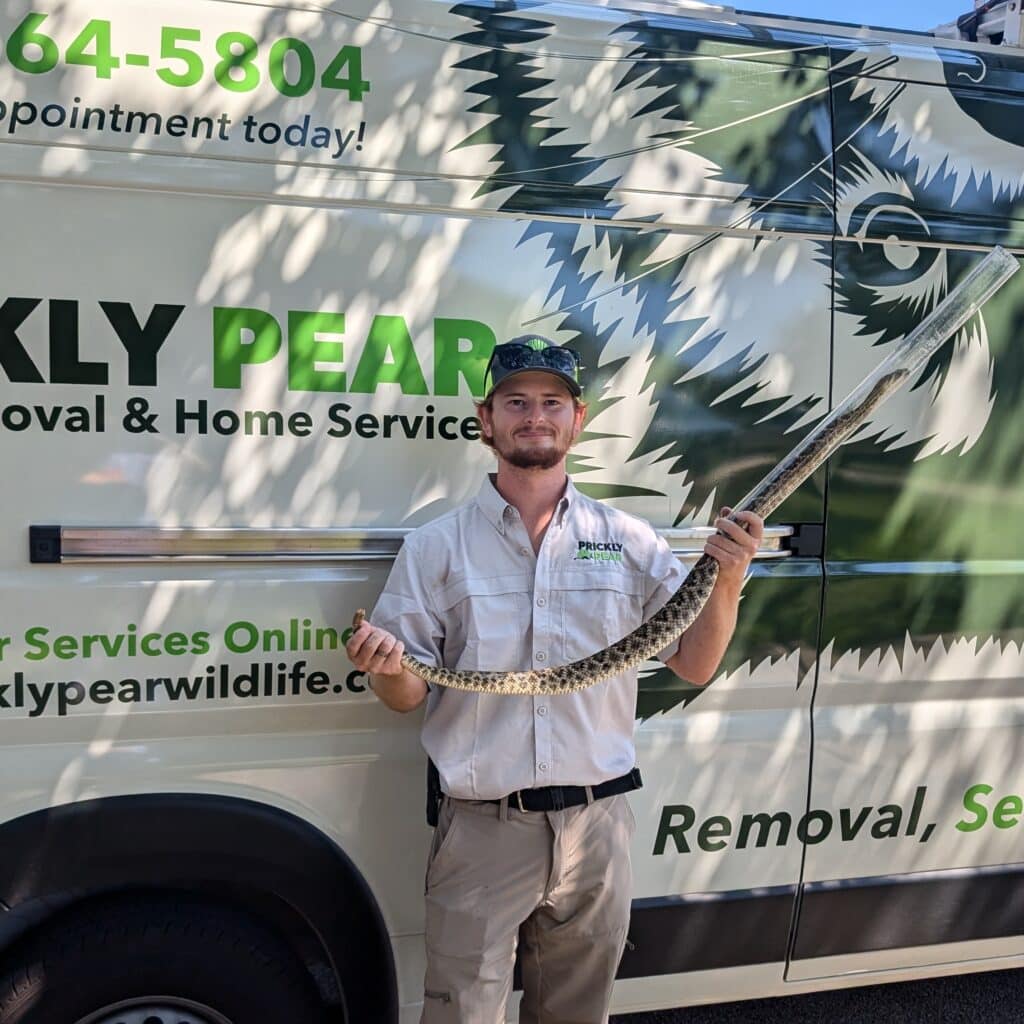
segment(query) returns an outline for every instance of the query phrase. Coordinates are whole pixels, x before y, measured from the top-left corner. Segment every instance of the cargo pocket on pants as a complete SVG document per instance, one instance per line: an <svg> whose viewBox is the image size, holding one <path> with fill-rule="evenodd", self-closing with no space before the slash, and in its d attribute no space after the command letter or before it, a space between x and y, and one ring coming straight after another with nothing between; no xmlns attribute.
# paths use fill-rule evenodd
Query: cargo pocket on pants
<svg viewBox="0 0 1024 1024"><path fill-rule="evenodd" d="M455 805L448 799L442 801L438 824L435 828L425 874L424 885L424 894L429 891L432 881L435 881L439 873L443 874L445 863L448 859L454 843L460 817L456 812Z"/></svg>

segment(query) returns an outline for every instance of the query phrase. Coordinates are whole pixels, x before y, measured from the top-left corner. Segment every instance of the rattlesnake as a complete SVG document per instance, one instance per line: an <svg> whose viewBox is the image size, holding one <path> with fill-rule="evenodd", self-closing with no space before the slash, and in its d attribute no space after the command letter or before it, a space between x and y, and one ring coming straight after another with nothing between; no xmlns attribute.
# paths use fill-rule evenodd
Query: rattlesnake
<svg viewBox="0 0 1024 1024"><path fill-rule="evenodd" d="M490 671L459 671L427 665L404 653L401 661L403 667L431 684L486 693L511 694L562 694L576 692L616 675L646 660L678 638L694 621L709 597L718 576L718 562L710 556L702 555L668 602L646 622L625 637L602 651L563 666L536 670L500 672ZM783 471L783 462L762 484L750 499L728 517L736 522L736 511L749 510L763 518L776 508L824 459L839 442L823 436L819 443ZM902 382L904 374L899 380L882 379L869 397L870 408L855 410L858 424ZM361 625L365 613L360 608L353 620L354 629Z"/></svg>
<svg viewBox="0 0 1024 1024"><path fill-rule="evenodd" d="M872 374L803 439L740 503L728 518L737 522L737 512L750 511L764 518L777 508L819 465L949 337L959 329L989 295L1017 270L1016 260L998 247L928 316L878 368L875 382L871 383ZM572 693L587 688L644 662L678 638L695 621L716 583L719 567L714 557L703 554L666 605L638 628L614 644L583 659L559 667L520 671L458 671L424 664L406 653L402 655L401 665L430 684L483 693L531 695ZM353 628L358 628L366 614L360 608L353 620Z"/></svg>

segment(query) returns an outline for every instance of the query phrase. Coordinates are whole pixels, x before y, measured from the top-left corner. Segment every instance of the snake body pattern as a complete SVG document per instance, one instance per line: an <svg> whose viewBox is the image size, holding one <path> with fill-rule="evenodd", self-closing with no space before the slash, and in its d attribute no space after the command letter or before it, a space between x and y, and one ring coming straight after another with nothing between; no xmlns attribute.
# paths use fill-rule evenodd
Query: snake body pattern
<svg viewBox="0 0 1024 1024"><path fill-rule="evenodd" d="M999 247L971 272L869 377L827 416L742 500L729 518L736 520L738 511L750 511L765 519L853 433L888 397L898 390L938 347L958 330L986 299L1017 270L1016 260ZM432 685L477 692L510 695L553 695L574 693L617 675L641 663L672 643L694 622L713 590L718 574L718 561L703 554L666 604L646 622L614 644L587 657L559 667L520 671L459 671L427 665L405 653L401 660L403 667ZM352 623L356 629L363 619L363 610L358 611Z"/></svg>

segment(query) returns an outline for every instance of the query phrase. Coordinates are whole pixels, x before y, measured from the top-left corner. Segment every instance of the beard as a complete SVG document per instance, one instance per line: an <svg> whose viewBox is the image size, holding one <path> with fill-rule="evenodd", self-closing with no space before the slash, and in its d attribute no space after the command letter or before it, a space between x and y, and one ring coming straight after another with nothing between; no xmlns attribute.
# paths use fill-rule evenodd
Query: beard
<svg viewBox="0 0 1024 1024"><path fill-rule="evenodd" d="M568 442L562 442L556 435L552 446L520 448L514 438L494 438L493 447L499 456L515 468L545 470L554 468L565 458L570 446Z"/></svg>

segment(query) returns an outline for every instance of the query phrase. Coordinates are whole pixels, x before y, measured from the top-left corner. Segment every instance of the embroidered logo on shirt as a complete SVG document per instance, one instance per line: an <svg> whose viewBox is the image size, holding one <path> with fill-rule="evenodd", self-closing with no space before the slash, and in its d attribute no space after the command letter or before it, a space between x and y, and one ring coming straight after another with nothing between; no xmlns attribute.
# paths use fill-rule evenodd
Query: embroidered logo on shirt
<svg viewBox="0 0 1024 1024"><path fill-rule="evenodd" d="M611 541L601 542L585 540L579 540L577 551L574 560L606 561L621 563L623 559L623 543Z"/></svg>

